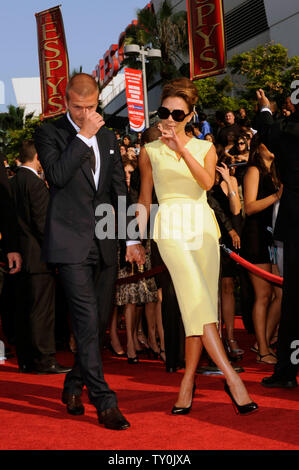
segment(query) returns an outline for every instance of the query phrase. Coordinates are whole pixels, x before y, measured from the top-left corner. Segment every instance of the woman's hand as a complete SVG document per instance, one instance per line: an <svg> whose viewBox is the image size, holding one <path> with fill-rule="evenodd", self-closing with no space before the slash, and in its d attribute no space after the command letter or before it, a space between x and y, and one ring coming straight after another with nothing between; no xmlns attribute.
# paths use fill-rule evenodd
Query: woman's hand
<svg viewBox="0 0 299 470"><path fill-rule="evenodd" d="M163 127L160 123L158 127L162 134L159 138L163 143L167 145L170 149L176 152L180 157L183 152L184 150L184 147L178 137L174 129L173 128L165 129Z"/></svg>
<svg viewBox="0 0 299 470"><path fill-rule="evenodd" d="M230 171L226 164L223 162L221 163L222 167L220 166L216 166L216 170L220 173L223 179L226 183L230 183L231 181Z"/></svg>
<svg viewBox="0 0 299 470"><path fill-rule="evenodd" d="M228 232L232 240L233 246L236 249L240 249L241 245L240 238L237 232L233 229Z"/></svg>

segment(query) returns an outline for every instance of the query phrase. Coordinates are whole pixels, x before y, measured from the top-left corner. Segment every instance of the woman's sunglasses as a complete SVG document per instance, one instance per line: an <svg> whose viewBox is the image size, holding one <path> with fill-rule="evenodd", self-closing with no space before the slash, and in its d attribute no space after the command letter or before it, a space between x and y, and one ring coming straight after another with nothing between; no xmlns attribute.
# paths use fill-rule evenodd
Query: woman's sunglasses
<svg viewBox="0 0 299 470"><path fill-rule="evenodd" d="M167 108L162 106L158 108L157 113L160 119L169 119L167 118L171 115L174 121L178 122L182 122L187 116L191 114L192 111L187 114L182 110L173 110L172 112Z"/></svg>

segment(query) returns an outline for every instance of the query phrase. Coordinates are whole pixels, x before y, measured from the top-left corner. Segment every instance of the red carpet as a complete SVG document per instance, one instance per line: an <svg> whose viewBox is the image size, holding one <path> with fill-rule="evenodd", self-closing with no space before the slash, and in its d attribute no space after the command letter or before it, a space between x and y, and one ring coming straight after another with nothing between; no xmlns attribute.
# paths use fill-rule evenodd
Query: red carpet
<svg viewBox="0 0 299 470"><path fill-rule="evenodd" d="M197 388L191 412L186 416L172 416L170 411L176 399L182 372L171 374L166 372L162 362L144 359L137 365L129 365L125 359L113 358L108 350L103 353L105 374L108 384L117 392L120 408L131 423L131 429L122 432L107 430L98 424L96 412L93 406L89 404L86 391L82 397L86 408L84 416L74 417L67 414L60 400L64 376L43 376L18 373L15 359L8 360L0 365L0 403L1 431L0 450L169 450L299 450L299 411L298 388L293 390L265 389L259 383L264 376L271 375L272 367L256 364L256 355L249 350L255 338L243 330L237 330L237 336L240 346L246 349L245 357L240 364L245 370L241 375L247 386L252 399L260 405L259 412L247 417L241 417L236 415L227 395L223 391L223 376L213 376L199 375L197 379ZM62 364L72 365L72 353L58 353L58 359Z"/></svg>

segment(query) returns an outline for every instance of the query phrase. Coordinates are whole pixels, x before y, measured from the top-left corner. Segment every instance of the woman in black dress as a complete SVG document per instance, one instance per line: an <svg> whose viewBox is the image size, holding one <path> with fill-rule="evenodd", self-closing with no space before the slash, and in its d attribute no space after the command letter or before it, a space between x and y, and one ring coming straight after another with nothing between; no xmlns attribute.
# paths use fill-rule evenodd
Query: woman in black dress
<svg viewBox="0 0 299 470"><path fill-rule="evenodd" d="M234 175L234 168L229 169L229 166L232 162L232 158L226 157L222 146L217 146L216 149L218 157L216 177L214 186L208 193L208 201L215 213L221 233L221 242L230 249L240 250L240 236L242 224L241 205L239 196L237 180ZM225 253L221 251L221 306L222 316L225 326L225 331L226 335L225 344L228 355L233 360L240 359L244 353L244 350L240 349L234 335L235 311L236 307L235 296L235 280L238 274L236 263Z"/></svg>
<svg viewBox="0 0 299 470"><path fill-rule="evenodd" d="M272 236L272 217L273 205L280 199L282 192L282 185L280 185L275 171L274 156L262 142L259 135L255 135L252 141L247 171L244 177L243 189L246 218L242 234L242 241L241 245L242 255L245 259L263 269L274 274L279 275L277 267L271 258ZM255 300L252 314L257 343L253 346L252 350L257 353L257 362L268 364L273 364L277 362L275 354L269 345L273 334L279 321L281 305L281 289L253 273L249 274L255 293Z"/></svg>

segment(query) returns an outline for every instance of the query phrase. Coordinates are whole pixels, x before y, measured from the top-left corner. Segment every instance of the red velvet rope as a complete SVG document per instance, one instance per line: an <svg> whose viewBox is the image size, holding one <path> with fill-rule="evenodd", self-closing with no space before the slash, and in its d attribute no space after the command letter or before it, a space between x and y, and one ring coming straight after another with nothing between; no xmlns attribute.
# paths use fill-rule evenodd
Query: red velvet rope
<svg viewBox="0 0 299 470"><path fill-rule="evenodd" d="M239 264L246 268L249 271L271 282L281 285L283 284L283 278L281 277L268 272L260 268L241 257L236 253L229 249L224 245L220 245L228 255L235 261Z"/></svg>
<svg viewBox="0 0 299 470"><path fill-rule="evenodd" d="M279 285L283 285L283 278L268 272L260 268L241 257L236 253L229 249L225 245L221 245L221 247L235 262L239 264L245 268L249 271L263 278L268 281L272 282ZM124 278L117 279L116 283L119 285L131 283L136 282L141 279L152 277L158 274L167 270L166 266L163 264L147 271L142 273L134 274ZM5 266L5 263L0 263L0 266Z"/></svg>
<svg viewBox="0 0 299 470"><path fill-rule="evenodd" d="M236 262L245 268L249 271L263 278L268 281L272 282L279 285L283 285L283 278L279 276L275 275L264 270L249 262L228 248L224 245L220 245L223 250ZM145 272L136 274L123 278L117 280L117 284L120 285L129 283L136 282L141 279L153 276L166 270L167 270L166 265L161 265Z"/></svg>

